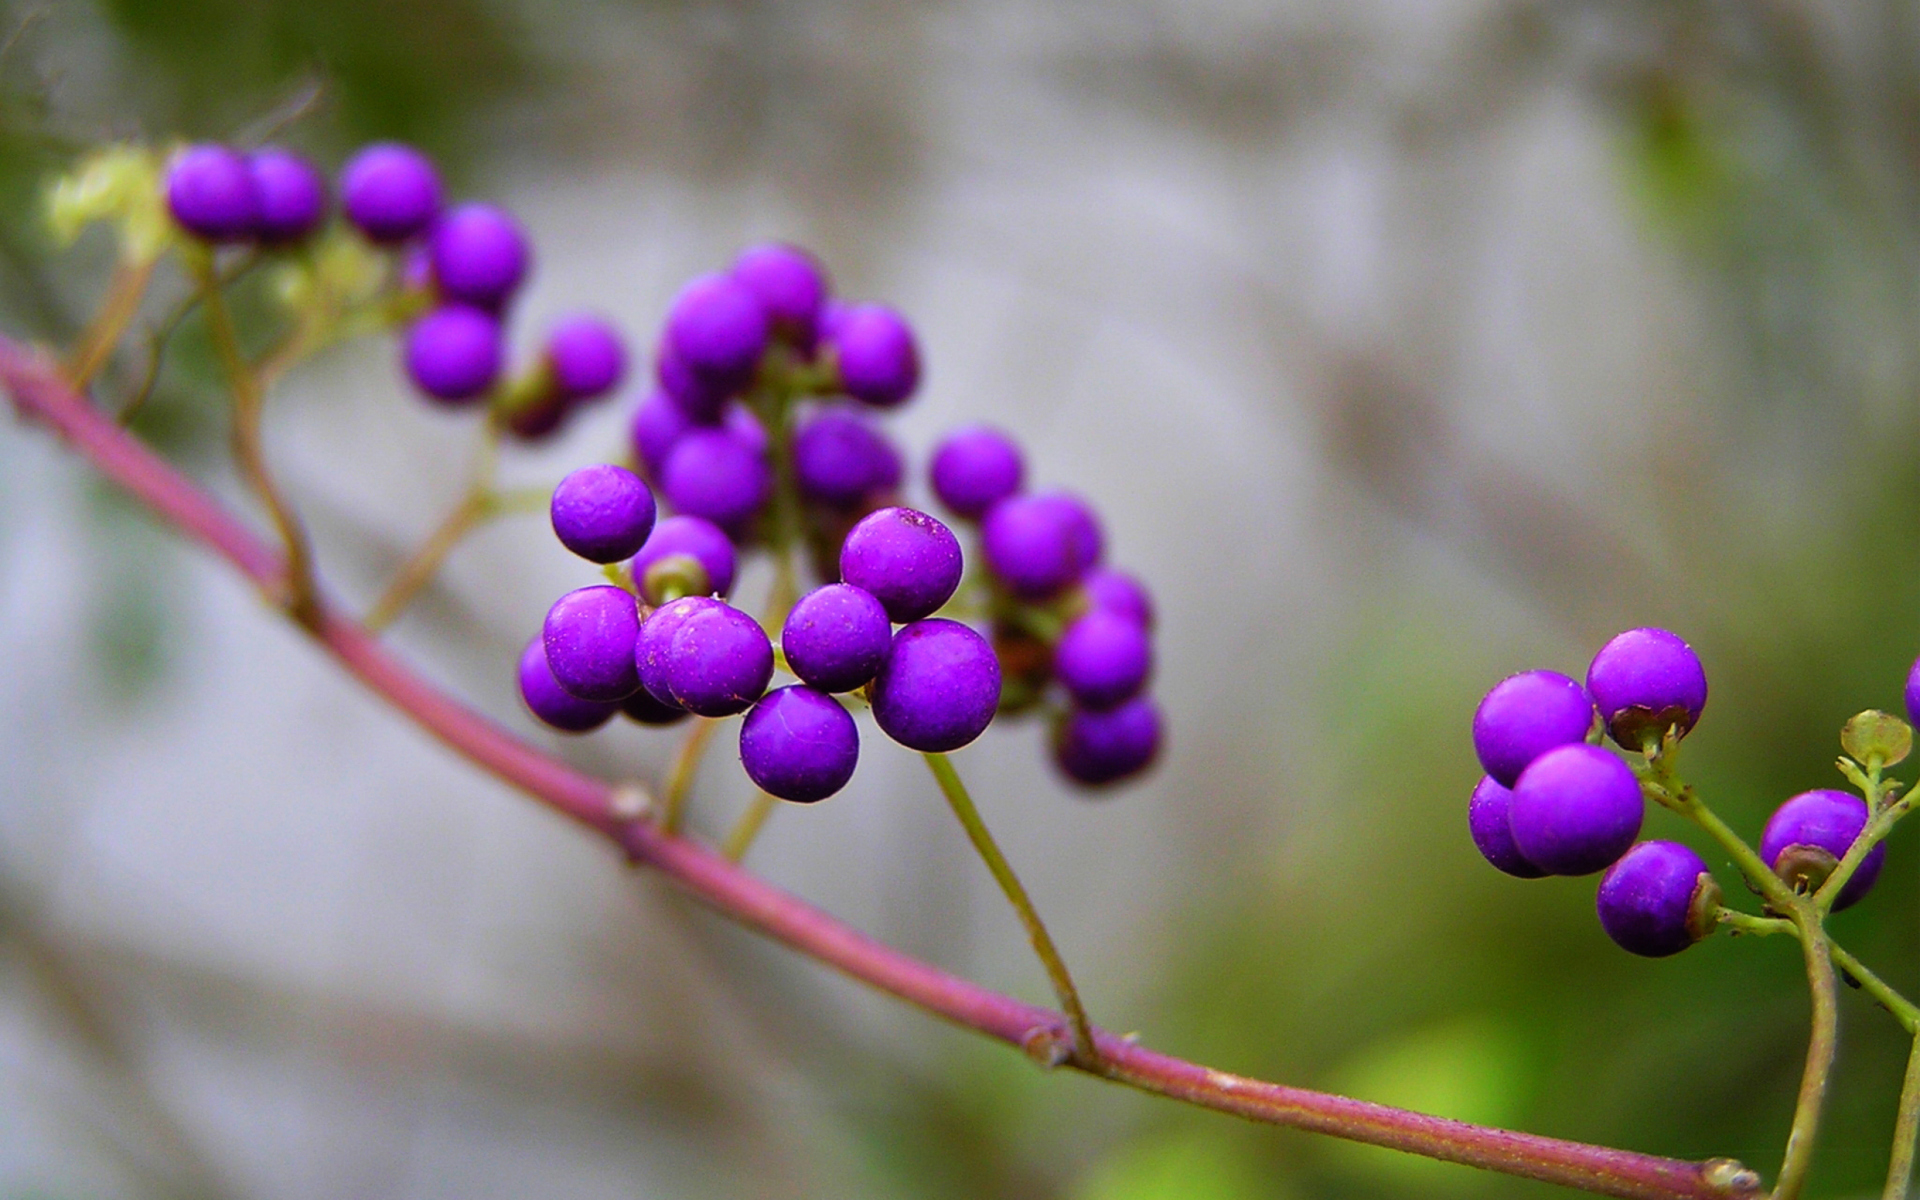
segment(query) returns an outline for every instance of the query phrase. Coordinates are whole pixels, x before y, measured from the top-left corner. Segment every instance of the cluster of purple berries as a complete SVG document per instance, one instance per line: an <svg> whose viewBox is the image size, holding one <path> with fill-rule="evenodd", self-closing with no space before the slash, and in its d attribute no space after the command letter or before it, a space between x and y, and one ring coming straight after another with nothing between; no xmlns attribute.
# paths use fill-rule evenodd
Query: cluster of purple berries
<svg viewBox="0 0 1920 1200"><path fill-rule="evenodd" d="M1686 735L1699 720L1707 698L1707 680L1699 658L1685 641L1665 629L1641 628L1618 634L1594 656L1584 683L1543 669L1514 675L1498 683L1482 701L1472 721L1475 750L1487 774L1474 789L1469 808L1469 832L1484 857L1498 869L1521 879L1606 872L1596 898L1601 925L1617 944L1636 954L1658 957L1680 952L1713 930L1721 892L1706 863L1689 847L1667 840L1638 841L1644 810L1640 780L1627 762L1597 743L1603 733L1628 752L1651 753ZM1865 801L1847 792L1820 789L1793 796L1766 823L1760 855L1791 887L1817 889L1864 828L1869 815ZM1871 889L1884 859L1884 845L1871 851L1836 900L1835 910L1851 905Z"/></svg>
<svg viewBox="0 0 1920 1200"><path fill-rule="evenodd" d="M422 393L439 403L460 407L485 401L495 408L509 431L529 441L555 433L577 406L613 393L626 373L626 350L618 334L600 318L577 313L553 324L535 361L511 380L506 377L505 319L510 302L528 274L532 258L525 233L509 212L482 202L445 207L438 172L424 153L398 143L376 143L359 150L342 168L337 185L344 217L368 242L394 255L396 283L424 313L413 320L404 337L403 360L407 375ZM330 209L328 181L310 162L289 151L272 146L245 153L215 143L181 149L169 166L165 182L169 210L180 227L207 243L293 247L311 237L326 221Z"/></svg>

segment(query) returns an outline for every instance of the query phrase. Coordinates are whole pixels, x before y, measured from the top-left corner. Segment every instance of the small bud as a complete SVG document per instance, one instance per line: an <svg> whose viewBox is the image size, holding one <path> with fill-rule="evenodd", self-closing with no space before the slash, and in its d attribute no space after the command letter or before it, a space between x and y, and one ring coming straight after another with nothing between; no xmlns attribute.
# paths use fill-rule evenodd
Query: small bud
<svg viewBox="0 0 1920 1200"><path fill-rule="evenodd" d="M1690 900L1685 928L1696 942L1704 939L1716 930L1718 922L1718 914L1723 898L1722 890L1716 879L1709 873L1702 872L1699 876Z"/></svg>
<svg viewBox="0 0 1920 1200"><path fill-rule="evenodd" d="M1816 892L1838 865L1838 858L1829 851L1819 846L1797 843L1788 846L1780 852L1774 864L1775 873L1793 890L1808 894Z"/></svg>
<svg viewBox="0 0 1920 1200"><path fill-rule="evenodd" d="M1745 1196L1759 1193L1762 1181L1759 1174L1737 1160L1729 1158L1714 1158L1702 1164L1702 1179L1710 1187L1730 1196Z"/></svg>
<svg viewBox="0 0 1920 1200"><path fill-rule="evenodd" d="M1840 741L1846 753L1858 762L1871 764L1876 758L1881 768L1898 764L1908 757L1912 747L1913 728L1900 718L1878 710L1867 710L1852 717L1843 728Z"/></svg>
<svg viewBox="0 0 1920 1200"><path fill-rule="evenodd" d="M123 260L137 264L153 263L166 249L174 237L174 225L166 209L159 162L149 150L129 145L114 145L103 148L83 159L73 171L55 180L46 193L46 216L57 243L70 245L88 225L102 221L117 222Z"/></svg>
<svg viewBox="0 0 1920 1200"><path fill-rule="evenodd" d="M712 594L713 589L707 571L699 559L690 554L675 553L664 556L647 566L640 581L643 597L649 605L660 606L685 596L704 596Z"/></svg>

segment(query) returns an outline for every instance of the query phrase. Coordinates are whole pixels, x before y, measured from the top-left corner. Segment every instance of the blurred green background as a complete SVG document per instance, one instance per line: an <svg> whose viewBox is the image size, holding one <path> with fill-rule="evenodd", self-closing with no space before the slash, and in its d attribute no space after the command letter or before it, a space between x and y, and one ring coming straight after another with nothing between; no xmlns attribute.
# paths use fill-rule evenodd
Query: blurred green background
<svg viewBox="0 0 1920 1200"><path fill-rule="evenodd" d="M1679 629L1706 658L1714 695L1686 767L1724 817L1751 835L1788 793L1832 784L1839 725L1862 707L1896 708L1920 623L1920 11L1908 4L1558 2L1209 4L548 3L112 0L9 7L0 75L0 317L11 334L69 335L103 284L104 243L56 256L37 217L42 181L98 139L233 135L299 107L287 139L331 163L371 136L412 138L439 156L458 192L506 195L534 225L556 302L609 307L643 348L675 282L758 235L805 238L854 290L895 298L918 320L934 382L904 428L917 451L961 418L987 415L1030 441L1036 472L1089 491L1166 611L1160 666L1174 746L1157 776L1108 800L1073 800L1043 771L1032 732L992 737L961 760L1081 970L1097 1018L1219 1067L1550 1135L1776 1168L1803 1055L1807 1004L1794 945L1720 938L1657 964L1617 953L1595 926L1591 880L1518 883L1480 863L1465 835L1471 708L1493 680L1533 665L1577 673L1606 635L1639 623ZM1550 1189L1240 1123L1064 1077L853 991L689 908L489 792L451 859L445 831L473 810L471 779L343 693L232 587L20 426L0 438L0 611L7 614L0 972L0 1196L867 1196L1105 1200L1550 1195ZM1040 980L910 765L866 764L867 784L818 814L776 815L767 870L918 951L1037 998ZM407 408L382 348L333 356L285 401L288 469L351 595L364 597L458 485L462 435ZM529 529L500 534L401 634L432 672L512 717L501 668L563 570ZM1891 1020L1848 993L1837 1084L1812 1195L1877 1195L1906 1048ZM1836 936L1908 995L1920 989L1920 864L1903 829L1873 898L1835 921ZM206 356L190 327L141 430L216 477L221 434ZM425 493L369 492L341 461L395 437ZM603 770L658 772L670 742L568 747ZM525 469L543 478L620 444L614 416ZM183 741L243 708L290 708L287 725ZM738 798L723 748L706 778L712 828ZM203 859L144 851L208 830L236 831ZM538 552L543 580L503 598L492 586ZM1717 852L1659 811L1647 831ZM306 937L287 914L357 913Z"/></svg>

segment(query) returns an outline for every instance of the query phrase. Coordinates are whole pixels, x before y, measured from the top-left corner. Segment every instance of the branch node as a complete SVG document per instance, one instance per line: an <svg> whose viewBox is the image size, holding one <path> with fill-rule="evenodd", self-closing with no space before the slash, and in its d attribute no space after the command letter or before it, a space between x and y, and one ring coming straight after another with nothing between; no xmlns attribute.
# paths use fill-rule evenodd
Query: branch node
<svg viewBox="0 0 1920 1200"><path fill-rule="evenodd" d="M1762 1182L1758 1173L1737 1160L1730 1158L1713 1158L1702 1163L1701 1177L1708 1186L1729 1196L1743 1196L1757 1193L1761 1190Z"/></svg>
<svg viewBox="0 0 1920 1200"><path fill-rule="evenodd" d="M1021 1041L1021 1050L1033 1061L1044 1069L1051 1070L1066 1064L1072 1058L1073 1048L1071 1035L1064 1029L1042 1025L1029 1030Z"/></svg>
<svg viewBox="0 0 1920 1200"><path fill-rule="evenodd" d="M627 781L616 786L611 793L608 811L614 819L624 822L635 822L653 819L656 812L651 795L644 786L637 782Z"/></svg>

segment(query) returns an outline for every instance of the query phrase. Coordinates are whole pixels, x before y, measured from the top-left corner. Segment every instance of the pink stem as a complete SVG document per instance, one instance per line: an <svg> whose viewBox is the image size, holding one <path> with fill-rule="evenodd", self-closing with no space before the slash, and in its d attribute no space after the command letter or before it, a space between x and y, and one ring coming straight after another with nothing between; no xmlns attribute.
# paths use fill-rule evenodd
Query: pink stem
<svg viewBox="0 0 1920 1200"><path fill-rule="evenodd" d="M563 764L511 735L412 672L353 620L339 614L321 597L313 634L357 678L448 746L498 778L610 838L635 860L650 865L726 916L866 983L950 1021L1040 1055L1071 1038L1062 1014L990 991L890 948L743 870L700 843L663 833L652 821L620 819L612 786ZM1095 1031L1100 1053L1094 1072L1142 1090L1252 1119L1331 1135L1608 1195L1646 1200L1756 1196L1758 1182L1727 1164L1690 1162L1467 1124L1328 1094L1234 1076L1156 1052L1109 1033ZM145 505L215 550L270 595L282 594L286 562L203 491L73 391L48 356L0 337L0 379L23 417L41 420Z"/></svg>

